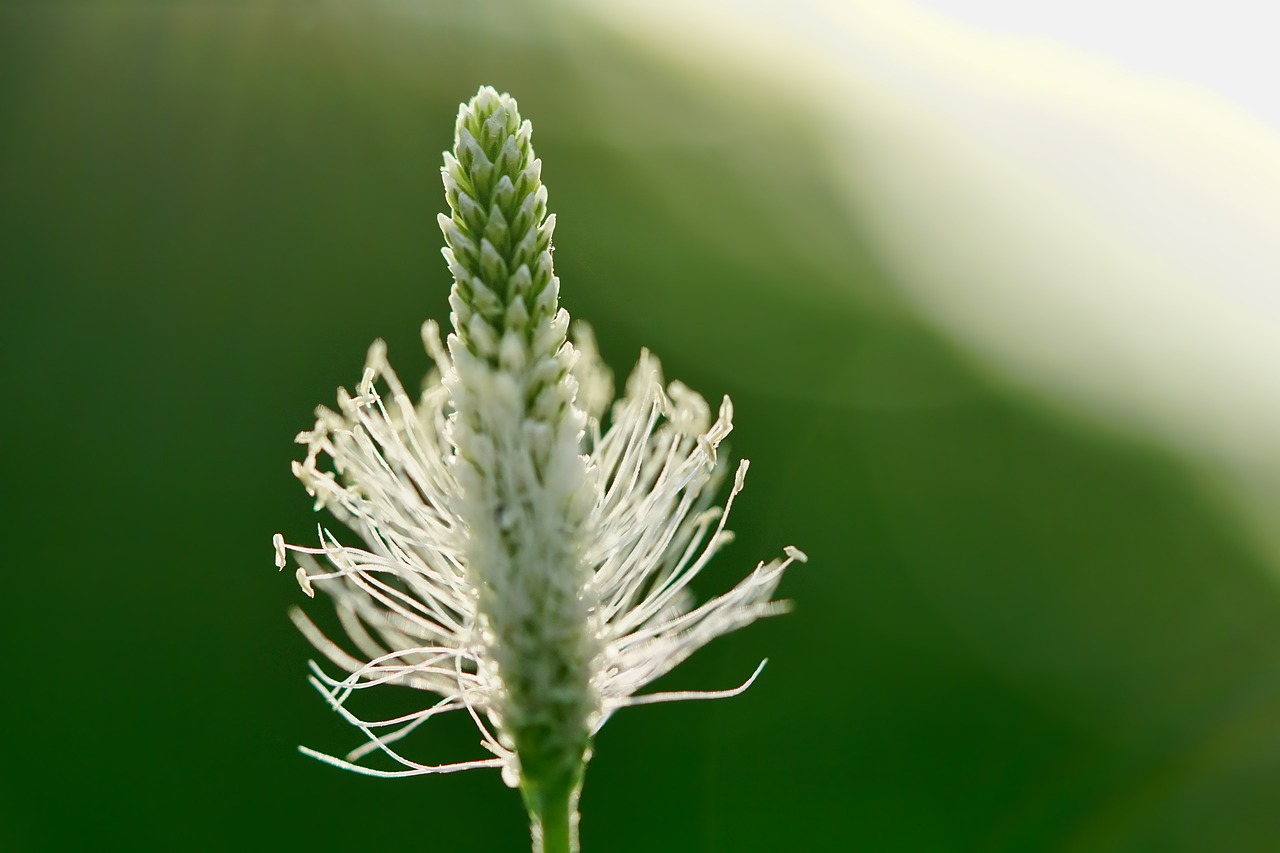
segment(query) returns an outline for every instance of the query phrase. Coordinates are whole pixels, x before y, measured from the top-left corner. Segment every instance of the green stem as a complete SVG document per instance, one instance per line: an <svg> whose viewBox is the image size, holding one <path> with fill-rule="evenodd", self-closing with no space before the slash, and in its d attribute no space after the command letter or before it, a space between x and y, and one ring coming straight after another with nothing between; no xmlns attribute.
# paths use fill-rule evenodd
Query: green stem
<svg viewBox="0 0 1280 853"><path fill-rule="evenodd" d="M551 790L542 789L533 796L525 799L530 812L533 853L579 853L578 825L579 817L577 810L579 788L561 787Z"/></svg>

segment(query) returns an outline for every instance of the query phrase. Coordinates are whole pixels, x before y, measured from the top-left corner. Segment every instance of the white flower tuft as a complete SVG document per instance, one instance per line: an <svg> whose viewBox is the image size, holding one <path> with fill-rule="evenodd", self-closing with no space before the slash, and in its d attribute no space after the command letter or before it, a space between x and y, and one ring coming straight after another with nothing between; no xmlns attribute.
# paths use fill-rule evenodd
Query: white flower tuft
<svg viewBox="0 0 1280 853"><path fill-rule="evenodd" d="M444 184L453 215L440 217L455 283L450 300L453 331L442 344L435 324L425 324L422 337L438 368L416 401L409 397L376 341L354 394L339 389L337 410L319 408L315 427L297 436L308 452L293 470L317 503L360 537L361 546L345 545L321 526L316 547L291 546L274 537L277 567L293 558L304 594L327 593L354 653L332 641L298 610L292 616L306 637L343 675L333 677L313 661L311 682L336 712L362 732L367 742L343 758L302 750L328 763L370 775L398 777L494 766L533 803L541 790L578 789L593 735L615 710L631 705L736 695L754 680L728 691L638 694L707 642L786 606L772 599L784 571L805 554L789 546L783 558L764 563L729 591L696 607L688 586L732 535L725 524L748 467L741 461L723 509L712 503L728 467L717 451L732 428L732 405L725 397L714 419L705 400L680 382L664 383L658 359L645 351L608 415L613 386L587 326L575 326L572 344L551 261L552 228L528 122L521 122L514 100L487 87L460 110L455 150L445 154ZM489 756L447 764L420 763L399 752L398 742L434 716L465 712L475 724ZM363 720L346 707L353 693L382 684L402 684L438 697L420 711L389 719ZM377 770L360 762L375 751L390 757L399 769Z"/></svg>

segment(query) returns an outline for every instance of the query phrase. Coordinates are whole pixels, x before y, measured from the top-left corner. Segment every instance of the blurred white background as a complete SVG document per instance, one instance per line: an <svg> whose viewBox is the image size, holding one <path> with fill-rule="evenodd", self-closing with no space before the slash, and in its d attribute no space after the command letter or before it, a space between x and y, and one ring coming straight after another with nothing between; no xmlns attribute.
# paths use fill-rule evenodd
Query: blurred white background
<svg viewBox="0 0 1280 853"><path fill-rule="evenodd" d="M1117 61L1138 72L1158 74L1204 86L1242 106L1280 130L1280 91L1274 83L1280 76L1280 53L1275 48L1275 34L1280 8L1265 0L1221 0L1214 2L1167 3L1154 0L1078 0L1071 3L1016 0L919 0L918 5L963 23L998 33L1053 39Z"/></svg>
<svg viewBox="0 0 1280 853"><path fill-rule="evenodd" d="M767 91L807 114L801 121L820 138L812 166L844 186L851 234L866 240L916 314L965 348L994 375L1056 408L1157 443L1184 459L1280 567L1280 535L1272 521L1280 511L1280 99L1272 86L1280 61L1266 43L1273 31L1267 4L1233 2L1191 9L1145 2L1023 3L989 0L821 0L681 3L677 0L616 0L594 8L621 33L693 72L722 98L740 96L764 116L777 114L760 96Z"/></svg>

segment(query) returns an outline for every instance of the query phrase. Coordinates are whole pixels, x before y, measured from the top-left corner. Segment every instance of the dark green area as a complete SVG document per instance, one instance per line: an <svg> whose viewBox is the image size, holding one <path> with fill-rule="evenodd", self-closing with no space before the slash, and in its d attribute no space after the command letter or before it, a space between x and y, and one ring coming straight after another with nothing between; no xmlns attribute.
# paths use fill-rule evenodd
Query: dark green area
<svg viewBox="0 0 1280 853"><path fill-rule="evenodd" d="M296 743L341 753L360 739L304 683L308 648L284 617L301 592L272 566L271 534L307 542L317 521L287 465L314 406L358 380L365 347L382 336L402 377L426 370L417 328L427 316L446 321L447 277L434 215L444 207L438 172L459 102L486 82L517 95L545 165L566 307L595 325L605 356L623 372L643 345L662 356L669 376L736 403L734 450L755 463L732 524L740 536L700 586L711 595L793 542L812 557L783 586L796 611L717 642L663 681L662 689L731 687L768 655L763 678L741 699L623 711L600 732L582 803L585 851L948 850L1280 850L1280 598L1272 578L1187 475L1157 451L1089 432L1002 391L899 310L836 200L796 116L724 100L554 11L540 17L516 3L15 3L0 8L0 232L6 565L0 635L8 664L0 716L0 850L527 849L520 796L487 772L393 782L353 776L298 756ZM419 755L444 760L480 755L468 722L459 718L423 729Z"/></svg>

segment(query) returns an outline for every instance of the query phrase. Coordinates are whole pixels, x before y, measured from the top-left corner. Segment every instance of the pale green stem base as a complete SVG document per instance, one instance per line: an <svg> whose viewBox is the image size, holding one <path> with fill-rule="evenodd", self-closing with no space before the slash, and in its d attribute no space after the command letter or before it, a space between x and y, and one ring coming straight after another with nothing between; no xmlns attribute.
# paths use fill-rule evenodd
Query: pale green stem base
<svg viewBox="0 0 1280 853"><path fill-rule="evenodd" d="M574 788L556 792L542 791L540 796L525 799L530 814L533 853L579 853L580 849L578 834L579 815L577 809L580 789Z"/></svg>

